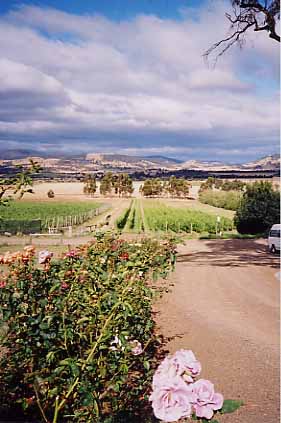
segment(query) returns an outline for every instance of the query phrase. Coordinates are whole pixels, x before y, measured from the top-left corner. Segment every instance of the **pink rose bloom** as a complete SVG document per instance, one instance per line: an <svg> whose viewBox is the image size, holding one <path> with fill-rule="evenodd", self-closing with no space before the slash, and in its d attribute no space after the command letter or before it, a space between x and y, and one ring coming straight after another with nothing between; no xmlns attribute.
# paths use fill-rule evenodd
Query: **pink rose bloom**
<svg viewBox="0 0 281 423"><path fill-rule="evenodd" d="M142 354L143 351L141 343L137 340L134 340L130 342L131 350L132 354L137 356L138 355Z"/></svg>
<svg viewBox="0 0 281 423"><path fill-rule="evenodd" d="M170 357L166 357L158 367L153 377L153 384L152 382L153 389L158 388L156 387L162 386L162 379L166 380L168 378L173 378L176 376L180 376L177 371L177 368L174 363Z"/></svg>
<svg viewBox="0 0 281 423"><path fill-rule="evenodd" d="M196 359L194 354L191 350L187 350L181 349L174 354L171 359L173 363L177 369L177 373L181 375L183 375L184 380L189 383L193 382L193 377L195 377L199 375L201 371L201 366L200 362Z"/></svg>
<svg viewBox="0 0 281 423"><path fill-rule="evenodd" d="M193 394L191 386L186 384L180 376L168 377L170 376L163 376L161 380L161 385L155 387L149 399L152 403L152 407L154 412L155 417L166 422L174 422L182 418L191 416L192 410L191 402L192 402L196 399Z"/></svg>
<svg viewBox="0 0 281 423"><path fill-rule="evenodd" d="M78 252L74 250L72 250L68 251L65 255L65 258L73 258L77 257L78 253Z"/></svg>
<svg viewBox="0 0 281 423"><path fill-rule="evenodd" d="M42 250L44 251L40 251L38 255L38 260L39 264L44 264L52 258L53 254L54 253L47 251L49 250Z"/></svg>
<svg viewBox="0 0 281 423"><path fill-rule="evenodd" d="M190 385L193 389L193 393L194 393L196 397L196 401L192 403L197 417L201 418L212 419L214 412L214 410L218 410L222 408L223 404L223 398L222 394L214 392L214 385L208 380L201 379Z"/></svg>

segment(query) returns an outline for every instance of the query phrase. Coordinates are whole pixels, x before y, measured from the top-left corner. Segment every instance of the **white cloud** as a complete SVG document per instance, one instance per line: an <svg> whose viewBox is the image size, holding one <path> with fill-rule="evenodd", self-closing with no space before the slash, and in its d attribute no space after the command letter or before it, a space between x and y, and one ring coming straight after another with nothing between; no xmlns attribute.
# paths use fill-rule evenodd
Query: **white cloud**
<svg viewBox="0 0 281 423"><path fill-rule="evenodd" d="M174 148L175 142L184 142L186 155L194 145L194 137L208 155L224 140L230 143L229 151L239 150L243 156L245 142L254 143L258 149L266 142L276 145L279 131L278 102L272 78L277 75L279 55L278 47L263 34L248 43L242 52L235 49L221 58L215 69L208 69L201 55L212 43L223 37L227 29L224 13L227 3L218 0L212 7L197 11L197 19L193 20L195 11L184 10L184 19L180 21L165 20L152 16L139 16L132 20L116 23L99 16L78 16L51 9L23 6L0 20L0 136L24 138L30 135L36 144L43 140L52 142L54 137L60 142L76 142L78 136L93 142L93 149L109 145L124 149L135 148L135 141L148 143L142 147L159 149L159 140L165 138L165 148Z"/></svg>

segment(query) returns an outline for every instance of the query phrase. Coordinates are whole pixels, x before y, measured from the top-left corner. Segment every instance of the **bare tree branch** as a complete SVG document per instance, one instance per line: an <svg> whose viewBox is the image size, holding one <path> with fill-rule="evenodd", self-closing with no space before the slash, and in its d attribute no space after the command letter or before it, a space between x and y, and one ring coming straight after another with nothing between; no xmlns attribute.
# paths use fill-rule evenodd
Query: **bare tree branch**
<svg viewBox="0 0 281 423"><path fill-rule="evenodd" d="M207 60L211 53L216 52L215 64L218 59L221 56L231 47L235 44L238 43L240 47L244 44L247 31L252 27L254 32L263 31L267 32L270 38L280 42L280 37L276 31L276 24L280 17L280 0L265 0L263 1L259 0L232 0L233 11L232 14L226 13L225 16L230 22L230 35L212 45L202 56Z"/></svg>

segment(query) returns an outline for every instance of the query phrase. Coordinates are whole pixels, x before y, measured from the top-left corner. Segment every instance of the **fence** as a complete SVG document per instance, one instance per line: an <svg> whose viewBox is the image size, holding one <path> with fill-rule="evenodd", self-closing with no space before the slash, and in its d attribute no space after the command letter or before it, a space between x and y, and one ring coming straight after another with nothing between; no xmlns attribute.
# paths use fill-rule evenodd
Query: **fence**
<svg viewBox="0 0 281 423"><path fill-rule="evenodd" d="M6 232L12 235L16 235L17 233L28 234L39 234L43 231L47 231L50 233L57 233L67 228L80 225L89 220L97 216L106 211L109 207L105 205L98 208L77 215L63 216L57 216L50 218L45 219L42 221L41 219L25 220L0 220L0 234L4 234Z"/></svg>
<svg viewBox="0 0 281 423"><path fill-rule="evenodd" d="M102 207L91 210L87 212L76 215L64 216L57 216L52 218L46 219L43 223L43 229L49 231L49 233L54 233L67 228L80 225L89 220L97 216L106 211L110 207L106 206L102 206Z"/></svg>

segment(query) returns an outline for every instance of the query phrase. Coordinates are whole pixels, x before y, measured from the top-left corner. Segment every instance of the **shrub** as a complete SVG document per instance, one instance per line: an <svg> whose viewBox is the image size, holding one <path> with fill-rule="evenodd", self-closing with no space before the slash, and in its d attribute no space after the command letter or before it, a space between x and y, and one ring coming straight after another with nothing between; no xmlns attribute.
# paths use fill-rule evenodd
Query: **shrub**
<svg viewBox="0 0 281 423"><path fill-rule="evenodd" d="M216 191L210 189L204 190L199 193L199 198L200 202L216 207L222 208L230 210L237 210L239 206L242 196L242 192L236 191Z"/></svg>
<svg viewBox="0 0 281 423"><path fill-rule="evenodd" d="M274 190L270 182L256 182L252 185L247 185L246 191L241 202L234 219L238 232L242 233L255 234L264 232L269 230L272 225L280 221L280 193Z"/></svg>
<svg viewBox="0 0 281 423"><path fill-rule="evenodd" d="M50 189L47 194L48 198L54 198L55 196L54 191L51 189Z"/></svg>
<svg viewBox="0 0 281 423"><path fill-rule="evenodd" d="M151 314L152 289L146 284L150 277L165 276L174 264L174 247L170 242L160 243L148 240L132 245L108 235L98 237L94 242L67 253L59 261L53 261L51 252L40 253L40 267L34 261L34 247L28 247L24 251L0 257L0 262L8 267L9 273L1 276L0 287L2 326L2 347L7 353L0 358L1 369L0 384L1 410L14 410L18 417L20 405L28 418L34 418L36 422L67 422L104 421L107 415L113 416L120 411L134 409L135 404L142 408L153 366L154 325Z"/></svg>

